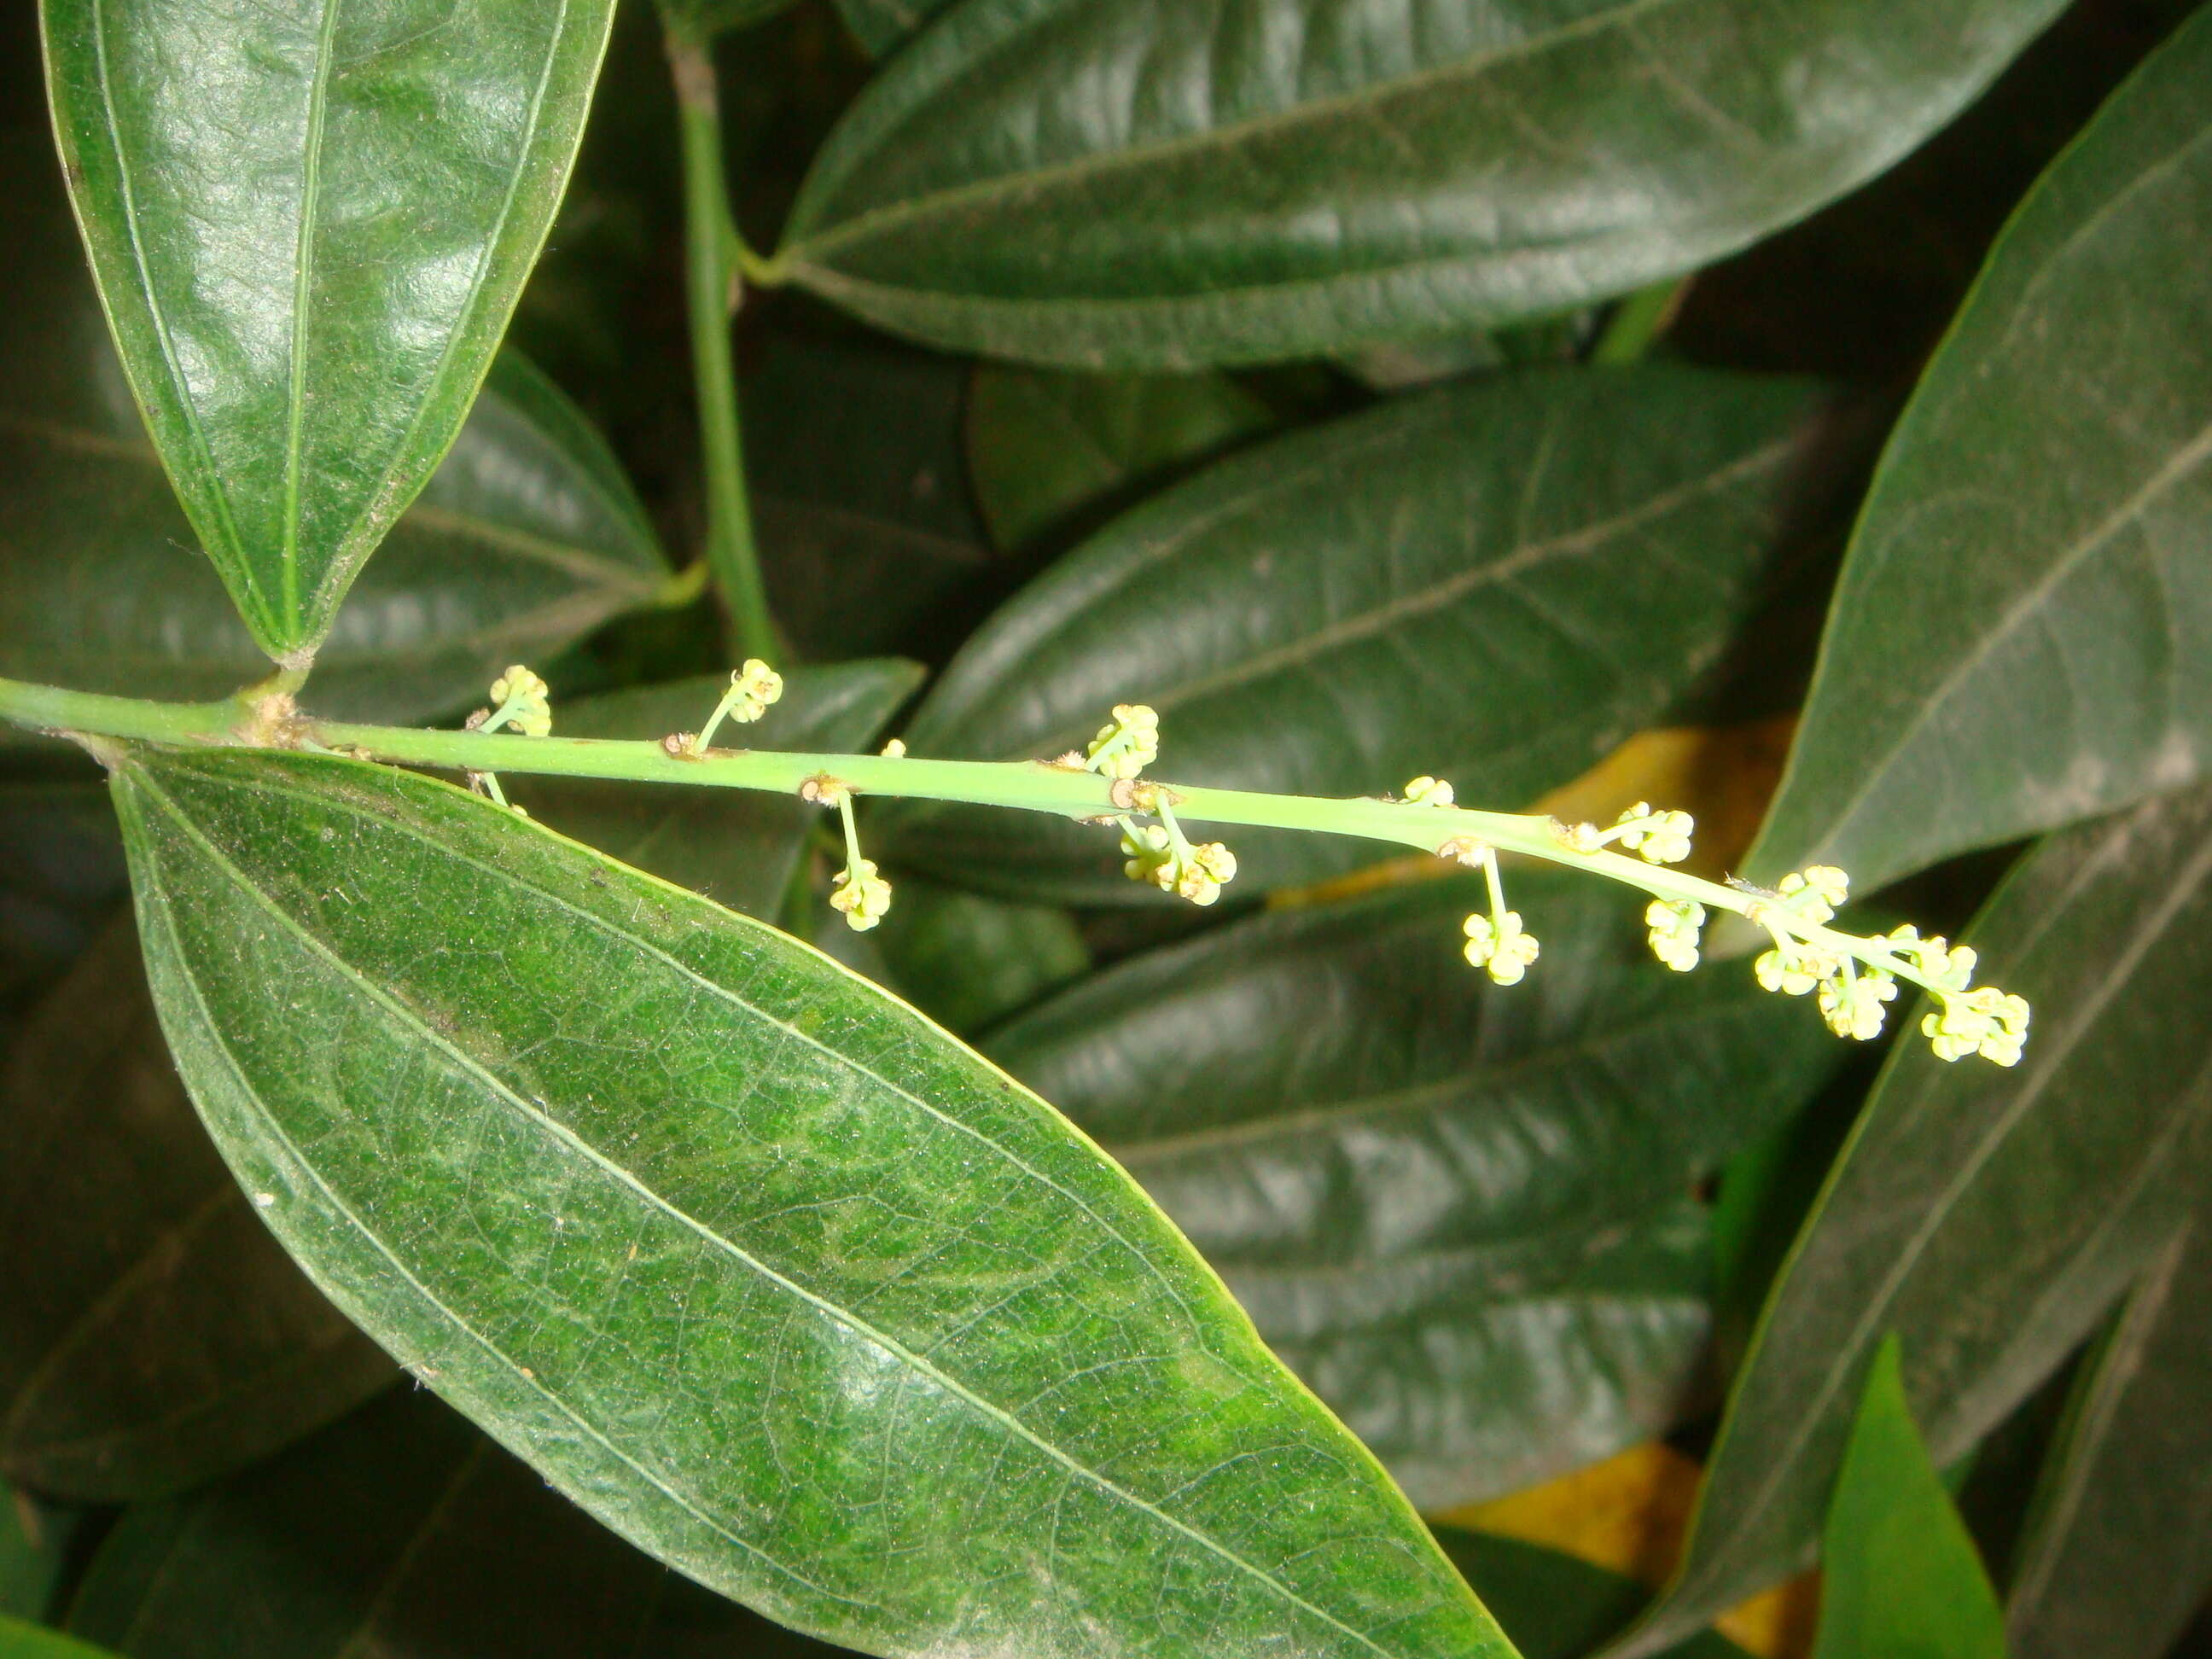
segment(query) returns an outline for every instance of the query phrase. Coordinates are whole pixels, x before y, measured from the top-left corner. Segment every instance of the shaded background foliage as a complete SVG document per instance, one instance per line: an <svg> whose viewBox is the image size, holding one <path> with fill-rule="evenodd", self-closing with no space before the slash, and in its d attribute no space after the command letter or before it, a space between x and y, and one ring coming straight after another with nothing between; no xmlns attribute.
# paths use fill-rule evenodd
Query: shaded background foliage
<svg viewBox="0 0 2212 1659"><path fill-rule="evenodd" d="M1979 940L2036 999L2044 1028L2018 1078L1932 1073L1901 1054L1875 1076L1727 963L1711 981L1658 984L1611 896L1527 883L1549 920L1543 973L1510 994L1480 986L1453 959L1452 883L1259 893L1343 876L1363 855L1279 860L1255 839L1250 879L1216 915L1132 907L1109 863L1004 822L963 833L972 815L887 812L869 826L902 867L892 923L861 939L826 924L832 853L795 810L526 783L517 797L554 827L823 945L965 1036L1121 1156L1239 1293L1264 1337L1373 1448L1431 1515L1499 1498L1666 1435L1711 1456L1705 1509L1668 1592L1591 1522L1565 1540L1515 1538L1504 1519L1440 1528L1448 1551L1524 1654L1778 1651L1772 1628L1704 1628L1808 1560L1824 1522L1830 1557L1881 1577L1881 1544L1863 1517L1935 1500L1912 1446L1966 1474L1961 1503L2021 1654L2211 1652L2185 1626L2211 1577L2203 795L2131 782L1894 835L1875 873L1919 872L1881 902ZM1212 491L1273 488L1280 471L1395 422L1419 425L1425 397L1467 445L1417 455L1438 481L1437 524L1456 524L1469 474L1531 470L1495 432L1540 430L1565 401L1571 495L1627 514L1747 450L1786 458L1772 488L1680 530L1688 574L1714 590L1626 593L1622 570L1576 565L1565 602L1618 617L1589 661L1547 656L1472 609L1415 662L1346 672L1346 687L1286 720L1280 698L1202 704L1183 750L1208 781L1357 793L1454 764L1528 805L1654 725L1713 733L1795 708L1858 513L1873 541L1885 488L1910 523L1923 498L1896 453L1866 493L1904 403L1986 371L1966 327L1929 369L1999 233L2038 178L2191 7L2179 0L2089 0L2066 8L1955 121L1856 190L1698 270L1653 356L1586 397L1613 307L1261 364L1108 376L957 356L891 337L796 287L750 291L735 322L747 458L774 610L801 667L763 745L864 749L908 728L938 753L1041 753L1070 712L1176 689L1148 635L1176 626L1168 598L1101 599L1117 550L1139 562ZM0 1530L0 1613L64 1623L125 1654L602 1654L821 1650L721 1600L587 1522L465 1420L404 1384L295 1272L214 1164L158 1045L95 773L69 752L27 740L0 751L0 968L8 995L0 1468L23 1495ZM655 605L667 568L700 544L679 181L660 20L620 12L584 147L510 343L556 391L532 429L533 476L580 495L603 472L619 496L574 588L504 597L489 623L370 651L362 706L395 719L465 712L509 655L531 655L574 734L656 736L726 664L713 607ZM763 247L799 198L811 159L875 72L898 12L872 0L678 10L714 45L738 221ZM1372 608L1375 556L1416 492L1377 479L1372 518L1317 524L1312 502L1176 574L1193 607L1242 629L1202 642L1206 677L1330 632ZM0 477L0 615L15 619L0 668L97 686L97 638L68 653L34 620L57 604L40 538L83 504L39 493L65 475L14 441ZM50 169L32 10L0 17L0 82L19 290L76 284L76 243L38 200ZM201 603L228 625L173 508L102 490L165 617ZM1829 827L1813 772L1823 752L1849 782L1856 709L1814 690L1800 771L1768 831L1799 862ZM1445 697L1511 699L1529 723L1547 687L1605 692L1601 717L1570 698L1552 750L1527 753L1527 728L1435 755ZM1669 769L1633 750L1593 811L1756 769ZM1839 1590L1819 1638L1823 1654L1879 1650L1880 1595ZM187 644L193 695L246 677L243 637ZM349 613L405 599L405 541L378 555ZM2202 309L2185 251L2129 302ZM2021 384L2105 410L2063 350ZM2168 528L2201 589L2212 522L2194 502ZM1898 1397L1860 1386L1882 1335L1903 1339ZM2049 441L2000 412L1967 455ZM1875 644L1922 586L1877 595ZM281 1410L238 1383L285 1363ZM2020 838L2111 807L2014 863ZM64 397L108 378L94 360L64 366ZM1638 476L1659 447L1639 413L1681 448Z"/></svg>

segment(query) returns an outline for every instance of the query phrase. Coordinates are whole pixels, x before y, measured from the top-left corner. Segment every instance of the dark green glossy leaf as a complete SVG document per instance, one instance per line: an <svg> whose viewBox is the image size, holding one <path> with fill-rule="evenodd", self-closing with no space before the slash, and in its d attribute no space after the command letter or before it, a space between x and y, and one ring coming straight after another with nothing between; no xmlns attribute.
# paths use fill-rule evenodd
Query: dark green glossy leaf
<svg viewBox="0 0 2212 1659"><path fill-rule="evenodd" d="M71 1609L70 1629L135 1659L676 1659L681 1655L826 1659L834 1652L686 1583L619 1540L428 1393L397 1389L272 1463L179 1500L128 1510L95 1555Z"/></svg>
<svg viewBox="0 0 2212 1659"><path fill-rule="evenodd" d="M1011 550L1032 542L1103 502L1124 504L1147 483L1278 425L1278 417L1266 402L1225 374L1103 376L986 364L978 369L970 385L968 416L968 453L981 508L998 546Z"/></svg>
<svg viewBox="0 0 2212 1659"><path fill-rule="evenodd" d="M924 702L908 735L916 753L998 759L1049 757L1086 742L1116 702L1148 702L1163 715L1162 778L1347 797L1389 790L1425 772L1457 780L1467 799L1510 809L1571 779L1662 711L1715 660L1759 601L1820 403L1807 383L1656 368L1616 374L1542 373L1448 390L1254 447L1124 516L1022 592L979 631ZM1124 879L1113 834L1015 814L917 806L884 814L902 858L962 883L1097 902L1141 900L1148 891ZM1310 836L1252 832L1236 836L1240 892L1337 874L1372 856L1371 849Z"/></svg>
<svg viewBox="0 0 2212 1659"><path fill-rule="evenodd" d="M961 633L970 624L975 596L998 580L981 522L969 496L962 432L967 365L881 339L802 337L774 339L743 389L747 409L773 413L747 421L745 446L764 574L779 626L799 650L832 660L876 653L921 655L948 624Z"/></svg>
<svg viewBox="0 0 2212 1659"><path fill-rule="evenodd" d="M1439 1527L1438 1540L1519 1648L1524 1659L1581 1659L1628 1621L1649 1597L1638 1583L1556 1549L1463 1528ZM1668 1659L1748 1659L1741 1648L1713 1632L1705 1631L1668 1651Z"/></svg>
<svg viewBox="0 0 2212 1659"><path fill-rule="evenodd" d="M955 1031L978 1031L1085 973L1091 956L1073 917L1064 909L995 900L940 886L925 878L899 878L893 908L875 935L883 951L893 986L910 1002Z"/></svg>
<svg viewBox="0 0 2212 1659"><path fill-rule="evenodd" d="M2169 1650L2212 1583L2212 1231L2199 1196L2194 1224L2179 1230L2136 1285L2115 1328L2079 1380L2068 1420L2047 1462L2009 1589L2007 1612L2014 1653L2021 1659L2154 1659Z"/></svg>
<svg viewBox="0 0 2212 1659"><path fill-rule="evenodd" d="M1761 878L1817 857L1876 885L1956 853L2069 823L2191 781L2212 744L2212 297L2202 257L2212 228L2212 15L2200 12L2113 100L2033 191L2006 233L1893 439L1844 572L1802 735L1752 866Z"/></svg>
<svg viewBox="0 0 2212 1659"><path fill-rule="evenodd" d="M1773 1293L1729 1407L1680 1579L1628 1652L1647 1653L1800 1565L1816 1534L1874 1346L1886 1330L1904 1340L1907 1386L1936 1462L1949 1465L2005 1416L2082 1340L2196 1202L2197 1159L2212 1156L2212 1024L2204 1018L2204 987L2212 981L2212 793L2197 791L2051 839L2010 878L1971 929L1990 981L2028 997L2037 1013L2026 1058L2015 1071L1936 1062L1917 1039L1895 1051Z"/></svg>
<svg viewBox="0 0 2212 1659"><path fill-rule="evenodd" d="M2005 1621L1983 1565L1914 1421L1905 1393L1899 1342L1893 1335L1882 1343L1869 1371L1825 1523L1821 1559L1823 1576L1815 1659L2005 1659Z"/></svg>
<svg viewBox="0 0 2212 1659"><path fill-rule="evenodd" d="M2057 0L1925 0L1906 9L1865 0L1531 0L1507 8L1462 0L1347 5L1325 0L966 0L901 51L830 137L793 211L782 257L797 281L871 320L945 347L1086 367L1173 367L1303 356L1566 310L1698 266L1790 222L1882 169L1961 108L2060 9Z"/></svg>
<svg viewBox="0 0 2212 1659"><path fill-rule="evenodd" d="M392 1376L391 1364L308 1284L258 1224L193 1115L156 1024L135 936L126 922L113 928L37 1012L11 1045L0 1093L0 1278L10 1289L0 1301L0 1469L26 1486L71 1498L106 1501L167 1493L255 1462L351 1408Z"/></svg>
<svg viewBox="0 0 2212 1659"><path fill-rule="evenodd" d="M9 369L0 380L0 673L88 690L188 700L217 697L267 675L268 665L193 538L124 380L95 296L68 237L67 216L46 157L35 172L0 151L0 204L9 234L0 240L0 347ZM446 459L348 599L320 654L309 698L319 711L345 718L408 721L465 707L508 661L546 656L614 614L650 602L667 573L653 528L605 442L557 389L519 356L503 353Z"/></svg>
<svg viewBox="0 0 2212 1659"><path fill-rule="evenodd" d="M774 931L602 859L441 783L333 757L129 750L114 773L163 1023L205 1119L267 1221L345 1309L422 1376L592 1513L661 1559L797 1627L884 1654L1017 1650L1046 1658L1112 1654L1505 1655L1510 1651L1375 1463L1269 1357L1221 1286L1126 1177L1047 1107L885 995Z"/></svg>
<svg viewBox="0 0 2212 1659"><path fill-rule="evenodd" d="M1516 872L1510 896L1545 944L1540 971L1519 988L1496 988L1461 959L1459 921L1481 902L1480 879L1443 878L1338 905L1274 912L1137 958L1093 978L1001 1029L987 1050L1109 1147L1228 1278L1265 1335L1431 1510L1530 1485L1668 1428L1683 1409L1710 1322L1710 1236L1705 1216L1668 1210L1699 1176L1791 1115L1842 1056L1825 1031L1725 967L1680 977L1650 961L1633 900L1586 878Z"/></svg>
<svg viewBox="0 0 2212 1659"><path fill-rule="evenodd" d="M57 1632L0 1613L0 1659L101 1659L103 1650L96 1650Z"/></svg>
<svg viewBox="0 0 2212 1659"><path fill-rule="evenodd" d="M612 11L611 0L552 0L538 5L393 0L213 9L197 0L41 0L54 122L88 248L132 387L186 514L258 644L274 658L301 662L319 646L355 574L453 443L551 222L576 148Z"/></svg>
<svg viewBox="0 0 2212 1659"><path fill-rule="evenodd" d="M953 0L836 0L836 9L854 37L872 56L882 56L902 43L933 16L947 8Z"/></svg>
<svg viewBox="0 0 2212 1659"><path fill-rule="evenodd" d="M509 795L537 817L614 857L764 921L774 919L785 896L807 832L824 815L795 800L745 792L546 778L514 778L506 783ZM740 738L748 747L843 753L866 747L918 687L924 673L919 665L892 659L793 670L783 698ZM650 740L699 728L728 687L726 677L709 677L606 694L556 708L556 730L564 736Z"/></svg>

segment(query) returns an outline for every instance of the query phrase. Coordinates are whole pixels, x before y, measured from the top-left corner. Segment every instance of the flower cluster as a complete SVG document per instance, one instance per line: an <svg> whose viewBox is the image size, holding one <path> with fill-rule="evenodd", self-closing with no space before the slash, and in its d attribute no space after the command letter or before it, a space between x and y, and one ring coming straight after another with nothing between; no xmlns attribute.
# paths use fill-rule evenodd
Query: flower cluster
<svg viewBox="0 0 2212 1659"><path fill-rule="evenodd" d="M1519 982L1540 953L1540 941L1525 931L1522 918L1517 911L1499 910L1488 916L1479 913L1468 916L1462 927L1467 939L1463 954L1472 965L1486 969L1495 983L1506 987Z"/></svg>
<svg viewBox="0 0 2212 1659"><path fill-rule="evenodd" d="M1121 820L1125 872L1132 879L1147 883L1204 907L1218 902L1222 886L1234 878L1237 865L1234 854L1220 842L1192 843L1167 821L1143 826L1126 818Z"/></svg>
<svg viewBox="0 0 2212 1659"><path fill-rule="evenodd" d="M1817 990L1817 1005L1828 1026L1838 1035L1867 1041L1881 1034L1901 975L1919 983L1938 1004L1920 1026L1938 1057L1950 1062L1973 1054L2008 1067L2021 1059L2031 1012L2025 1000L1991 988L1969 988L1977 954L1968 946L1954 947L1940 936L1923 939L1911 925L1866 941L1826 933L1826 926L1849 896L1849 878L1835 866L1814 866L1784 877L1774 891L1747 908L1747 915L1766 927L1774 944L1753 965L1764 988L1794 996Z"/></svg>
<svg viewBox="0 0 2212 1659"><path fill-rule="evenodd" d="M1677 971L1685 973L1695 968L1700 958L1701 932L1708 915L1703 905L1691 900L1672 901L1655 898L1647 907L1645 915L1650 946L1660 963Z"/></svg>
<svg viewBox="0 0 2212 1659"><path fill-rule="evenodd" d="M1614 844L1639 854L1647 863L1663 866L1681 862L1690 854L1695 820L1688 812L1674 810L1656 810L1648 803L1639 801L1622 812L1611 827L1601 829L1590 823L1568 823L1554 819L1552 827L1553 838L1571 852L1594 854Z"/></svg>
<svg viewBox="0 0 2212 1659"><path fill-rule="evenodd" d="M876 864L864 858L852 860L833 878L830 904L845 916L854 932L866 932L878 926L890 908L892 895L891 884L879 877Z"/></svg>
<svg viewBox="0 0 2212 1659"><path fill-rule="evenodd" d="M697 758L705 755L718 728L726 719L738 724L750 724L762 719L769 708L780 700L785 686L782 677L760 659L749 659L741 668L732 672L730 685L699 733L678 733L664 741L664 748L678 757Z"/></svg>
<svg viewBox="0 0 2212 1659"><path fill-rule="evenodd" d="M542 737L550 735L552 726L549 688L544 679L524 665L511 665L489 689L494 708L474 729L488 732L507 727L527 736Z"/></svg>
<svg viewBox="0 0 2212 1659"><path fill-rule="evenodd" d="M1084 768L1116 780L1135 779L1159 754L1158 715L1147 705L1116 705L1110 722L1101 728L1085 751Z"/></svg>

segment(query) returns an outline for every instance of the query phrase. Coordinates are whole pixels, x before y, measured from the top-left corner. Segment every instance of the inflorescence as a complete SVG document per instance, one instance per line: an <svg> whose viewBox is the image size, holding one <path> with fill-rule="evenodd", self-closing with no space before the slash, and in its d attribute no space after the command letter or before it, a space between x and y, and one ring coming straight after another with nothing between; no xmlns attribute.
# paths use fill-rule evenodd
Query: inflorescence
<svg viewBox="0 0 2212 1659"><path fill-rule="evenodd" d="M1920 1024L1937 1057L1948 1061L1975 1054L2007 1067L2021 1060L2031 1012L2023 998L1971 983L1977 954L1905 925L1885 935L1856 936L1829 926L1850 894L1843 870L1820 864L1785 875L1772 890L1732 878L1722 886L1671 870L1689 856L1695 824L1688 813L1638 802L1607 826L1457 811L1451 784L1425 775L1410 781L1392 805L1439 815L1437 854L1483 872L1487 906L1465 918L1463 955L1501 987L1519 983L1541 955L1540 941L1506 901L1498 845L1452 829L1472 820L1520 850L1624 881L1650 894L1644 915L1650 951L1669 969L1687 972L1700 962L1702 933L1712 907L1734 910L1765 932L1771 945L1753 963L1757 981L1770 992L1814 998L1821 1018L1838 1035L1867 1041L1881 1034L1901 981L1919 986L1935 1002ZM1237 872L1237 858L1221 842L1193 842L1176 815L1182 796L1142 775L1161 753L1158 714L1142 704L1120 704L1084 751L1064 754L1052 765L1104 778L1113 811L1092 821L1119 829L1127 875L1203 907L1214 904ZM834 878L830 902L857 932L877 927L891 906L892 886L860 850L850 782L819 773L800 785L801 798L840 813L847 862ZM722 722L756 722L781 695L784 682L767 664L753 659L732 676L729 688L699 733L672 733L661 747L677 759L702 759ZM471 717L470 730L548 735L552 720L544 682L516 665L490 688L494 708ZM472 772L471 782L505 804L495 777ZM905 744L894 738L883 757L903 757Z"/></svg>

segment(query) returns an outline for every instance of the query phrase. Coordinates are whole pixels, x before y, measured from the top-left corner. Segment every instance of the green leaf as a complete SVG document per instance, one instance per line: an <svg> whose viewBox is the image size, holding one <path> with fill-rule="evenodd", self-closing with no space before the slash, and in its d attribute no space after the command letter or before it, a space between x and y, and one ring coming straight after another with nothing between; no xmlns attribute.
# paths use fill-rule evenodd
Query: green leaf
<svg viewBox="0 0 2212 1659"><path fill-rule="evenodd" d="M986 364L976 370L969 394L968 434L969 460L981 508L998 546L1011 550L1031 544L1102 503L1126 504L1162 473L1179 469L1280 424L1269 405L1226 374L1103 376Z"/></svg>
<svg viewBox="0 0 2212 1659"><path fill-rule="evenodd" d="M428 1382L601 1520L670 1564L795 1627L885 1655L983 1650L1034 1653L1499 1655L1510 1652L1369 1456L1268 1356L1222 1287L1125 1176L1048 1108L887 996L774 931L612 863L447 786L364 763L320 757L125 750L113 775L165 1028L204 1116L267 1221L343 1307Z"/></svg>
<svg viewBox="0 0 2212 1659"><path fill-rule="evenodd" d="M0 1613L0 1659L102 1659L102 1652L57 1632Z"/></svg>
<svg viewBox="0 0 2212 1659"><path fill-rule="evenodd" d="M2114 1329L2080 1380L2063 1431L2046 1462L2009 1589L2007 1611L2014 1654L2021 1659L2152 1659L2169 1650L2212 1586L2212 1492L2204 1477L2212 1452L2212 1237L2199 1200L2197 1219L2177 1232L2136 1285Z"/></svg>
<svg viewBox="0 0 2212 1659"><path fill-rule="evenodd" d="M1345 9L1304 0L1224 0L1198 9L1158 0L967 0L897 54L830 137L794 208L780 260L795 281L872 321L944 347L1081 367L1173 368L1304 356L1568 310L1703 265L1803 216L1883 169L1963 107L2061 9L2058 0L1925 0L1906 10L1868 0L1535 0L1505 11L1462 0Z"/></svg>
<svg viewBox="0 0 2212 1659"><path fill-rule="evenodd" d="M113 928L37 1011L11 1044L0 1097L0 1279L11 1287L0 1304L0 1466L12 1480L75 1500L110 1501L167 1493L257 1461L350 1409L392 1376L391 1363L310 1285L258 1223L195 1119L158 1030L135 937L126 922Z"/></svg>
<svg viewBox="0 0 2212 1659"><path fill-rule="evenodd" d="M1869 1370L1826 1516L1822 1552L1823 1580L1814 1659L2004 1659L2004 1619L1975 1547L1917 1429L1906 1398L1899 1343L1893 1334L1882 1343Z"/></svg>
<svg viewBox="0 0 2212 1659"><path fill-rule="evenodd" d="M1521 1540L1462 1528L1438 1527L1437 1540L1528 1659L1582 1659L1631 1619L1648 1597L1637 1582L1560 1551ZM1742 1649L1716 1633L1704 1631L1668 1652L1668 1659L1748 1659Z"/></svg>
<svg viewBox="0 0 2212 1659"><path fill-rule="evenodd" d="M1577 776L1688 689L1758 607L1821 401L1808 383L1656 368L1613 374L1541 373L1450 389L1255 446L1124 516L1023 592L977 633L925 700L907 736L916 753L1000 759L1049 757L1085 744L1118 702L1150 703L1164 716L1159 776L1237 787L1352 796L1389 790L1424 772L1455 779L1470 800L1514 808ZM1149 892L1123 878L1115 836L1097 829L948 806L900 807L881 815L902 859L962 884L1076 902L1139 902ZM1336 875L1372 856L1370 849L1309 836L1254 833L1237 838L1240 893Z"/></svg>
<svg viewBox="0 0 2212 1659"><path fill-rule="evenodd" d="M2212 978L2212 792L2169 797L2049 841L2009 878L1970 929L1990 981L2028 998L2037 1013L2026 1057L2017 1071L1937 1062L1917 1040L1899 1045L1770 1299L1716 1446L1684 1565L1656 1615L1623 1652L1645 1654L1801 1565L1814 1540L1850 1432L1852 1409L1880 1334L1894 1330L1905 1343L1908 1384L1935 1459L1948 1466L2007 1415L2082 1340L2199 1197L2200 1159L2212 1156L2212 1031L2202 1018L2203 986Z"/></svg>
<svg viewBox="0 0 2212 1659"><path fill-rule="evenodd" d="M836 0L836 9L854 36L870 55L879 57L890 52L951 3L953 0Z"/></svg>
<svg viewBox="0 0 2212 1659"><path fill-rule="evenodd" d="M122 376L94 292L75 254L49 156L35 172L0 151L0 288L10 301L0 319L0 673L76 688L183 700L210 700L266 676L268 665L195 542ZM652 602L668 572L651 524L607 446L565 396L516 353L502 353L449 454L349 597L319 656L309 696L318 711L340 718L409 721L465 707L509 661L548 656L612 616Z"/></svg>
<svg viewBox="0 0 2212 1659"><path fill-rule="evenodd" d="M1669 974L1644 949L1640 906L1598 884L1560 873L1515 872L1510 895L1545 945L1540 970L1518 988L1498 988L1462 960L1460 920L1484 902L1480 878L1443 878L1340 904L1273 912L1118 965L1003 1027L986 1049L1111 1150L1231 1283L1269 1341L1376 1450L1423 1508L1437 1509L1528 1486L1673 1426L1685 1404L1710 1322L1711 1242L1705 1216L1670 1207L1734 1150L1760 1139L1801 1106L1843 1054L1825 1030L1735 971Z"/></svg>
<svg viewBox="0 0 2212 1659"><path fill-rule="evenodd" d="M2067 823L2191 781L2212 747L2212 568L2200 555L2212 528L2212 290L2203 280L2203 252L2212 227L2212 14L2201 11L2122 89L2031 194L2004 234L1891 441L1842 576L1801 736L1752 865L1760 879L1808 861L1841 864L1868 889L1957 853ZM2146 303L2114 304L2123 288Z"/></svg>
<svg viewBox="0 0 2212 1659"><path fill-rule="evenodd" d="M397 1389L273 1462L179 1500L129 1510L95 1554L71 1610L70 1628L136 1659L606 1659L617 1654L665 1659L710 1653L823 1658L835 1653L687 1583L614 1537L428 1393Z"/></svg>
<svg viewBox="0 0 2212 1659"><path fill-rule="evenodd" d="M779 627L803 653L835 660L869 653L924 654L947 621L963 634L982 595L1003 580L968 492L961 430L968 366L882 339L802 337L773 339L743 389L746 407L774 413L746 422L745 451L765 578Z"/></svg>
<svg viewBox="0 0 2212 1659"><path fill-rule="evenodd" d="M1087 972L1091 955L1073 917L1064 909L1004 902L946 888L923 878L901 877L896 882L895 903L875 935L884 954L892 985L908 1001L957 1032L980 1030Z"/></svg>
<svg viewBox="0 0 2212 1659"><path fill-rule="evenodd" d="M191 524L261 648L289 664L313 657L356 574L454 441L551 222L578 143L612 12L611 0L454 8L450 0L374 0L213 11L201 0L42 0L50 100L79 219L131 386Z"/></svg>
<svg viewBox="0 0 2212 1659"><path fill-rule="evenodd" d="M768 921L775 916L785 896L809 829L823 819L822 810L790 799L747 792L546 778L519 778L507 781L508 796L552 827L677 884L704 892L726 906ZM784 696L742 738L748 746L809 752L845 752L866 747L919 686L925 672L918 664L878 660L793 670L787 676ZM647 740L698 729L729 685L718 675L611 693L556 707L556 730L563 736Z"/></svg>
<svg viewBox="0 0 2212 1659"><path fill-rule="evenodd" d="M39 1620L47 1614L67 1562L67 1553L84 1512L61 1509L36 1500L29 1494L0 1485L0 1616Z"/></svg>

